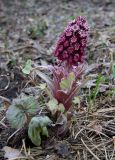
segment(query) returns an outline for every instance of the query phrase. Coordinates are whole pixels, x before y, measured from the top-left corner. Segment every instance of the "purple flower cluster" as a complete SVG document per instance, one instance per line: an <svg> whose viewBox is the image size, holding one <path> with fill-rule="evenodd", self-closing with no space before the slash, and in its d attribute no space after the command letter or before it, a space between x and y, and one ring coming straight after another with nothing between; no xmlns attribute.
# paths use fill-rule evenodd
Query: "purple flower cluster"
<svg viewBox="0 0 115 160"><path fill-rule="evenodd" d="M59 38L56 48L53 53L58 59L62 61L66 61L68 65L78 65L78 63L82 63L83 62L84 52L85 47L86 47L88 35L89 29L87 22L84 17L79 16L74 20L71 22L69 24L65 29L64 31Z"/></svg>

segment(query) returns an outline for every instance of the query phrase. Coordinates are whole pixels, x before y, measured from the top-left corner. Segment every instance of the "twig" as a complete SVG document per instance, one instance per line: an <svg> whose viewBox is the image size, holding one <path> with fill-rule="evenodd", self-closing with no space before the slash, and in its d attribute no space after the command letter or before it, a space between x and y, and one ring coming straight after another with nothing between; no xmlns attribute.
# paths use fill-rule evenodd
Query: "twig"
<svg viewBox="0 0 115 160"><path fill-rule="evenodd" d="M0 98L9 103L10 105L11 103L11 102L8 98L1 96L0 97Z"/></svg>
<svg viewBox="0 0 115 160"><path fill-rule="evenodd" d="M76 139L80 133L85 129L83 128L75 135L74 139Z"/></svg>
<svg viewBox="0 0 115 160"><path fill-rule="evenodd" d="M7 144L9 140L21 129L17 129L7 140Z"/></svg>
<svg viewBox="0 0 115 160"><path fill-rule="evenodd" d="M4 121L6 117L2 117L4 118L0 121L0 124L6 128L8 127L2 122Z"/></svg>
<svg viewBox="0 0 115 160"><path fill-rule="evenodd" d="M81 140L83 144L90 153L98 160L100 160L90 149L85 143L81 137Z"/></svg>
<svg viewBox="0 0 115 160"><path fill-rule="evenodd" d="M1 121L0 120L0 124L6 128L8 127Z"/></svg>

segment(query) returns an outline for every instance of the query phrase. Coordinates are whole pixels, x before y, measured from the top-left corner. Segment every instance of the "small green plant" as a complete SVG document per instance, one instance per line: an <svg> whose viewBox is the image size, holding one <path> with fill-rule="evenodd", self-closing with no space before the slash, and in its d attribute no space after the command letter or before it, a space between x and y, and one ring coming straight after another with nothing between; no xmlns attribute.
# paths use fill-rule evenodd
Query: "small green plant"
<svg viewBox="0 0 115 160"><path fill-rule="evenodd" d="M47 28L46 22L40 21L42 22L39 22L36 26L32 26L28 28L27 27L27 32L29 36L33 39L41 38L45 35L45 31Z"/></svg>
<svg viewBox="0 0 115 160"><path fill-rule="evenodd" d="M101 75L99 75L97 79L95 88L92 90L89 96L89 100L90 104L94 104L97 96L99 92L100 84L104 81L104 77Z"/></svg>
<svg viewBox="0 0 115 160"><path fill-rule="evenodd" d="M28 73L29 75L32 68L32 61L29 59L28 59L23 69L22 70L23 73L28 75Z"/></svg>
<svg viewBox="0 0 115 160"><path fill-rule="evenodd" d="M13 128L20 129L23 127L28 128L28 135L32 142L37 146L39 146L41 143L41 135L48 137L48 132L47 127L50 123L51 125L51 120L46 116L36 116L37 111L39 111L39 105L37 101L34 97L30 96L28 97L24 97L20 99L20 98L15 99L7 111L7 112L6 116Z"/></svg>
<svg viewBox="0 0 115 160"><path fill-rule="evenodd" d="M115 63L112 63L112 78L115 78Z"/></svg>

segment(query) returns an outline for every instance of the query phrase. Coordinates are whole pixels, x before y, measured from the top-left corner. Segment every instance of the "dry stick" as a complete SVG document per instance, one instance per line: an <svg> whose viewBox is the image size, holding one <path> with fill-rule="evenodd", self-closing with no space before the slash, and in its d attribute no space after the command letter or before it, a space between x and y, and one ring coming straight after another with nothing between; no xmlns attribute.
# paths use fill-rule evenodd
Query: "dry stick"
<svg viewBox="0 0 115 160"><path fill-rule="evenodd" d="M24 139L22 140L24 151L24 152L27 158L28 156L27 151Z"/></svg>
<svg viewBox="0 0 115 160"><path fill-rule="evenodd" d="M0 98L9 103L10 105L11 103L11 102L8 98L1 96L0 97Z"/></svg>
<svg viewBox="0 0 115 160"><path fill-rule="evenodd" d="M100 160L90 149L85 143L81 137L81 140L83 144L90 153L98 160Z"/></svg>
<svg viewBox="0 0 115 160"><path fill-rule="evenodd" d="M85 129L83 128L80 130L79 131L75 136L74 139L76 139L80 133Z"/></svg>
<svg viewBox="0 0 115 160"><path fill-rule="evenodd" d="M104 144L101 144L103 143L99 144L93 147L91 150L93 150L97 148L98 148ZM107 144L113 141L111 138L110 140L106 141L105 144Z"/></svg>
<svg viewBox="0 0 115 160"><path fill-rule="evenodd" d="M83 128L88 130L96 132L96 130L88 127L82 126ZM110 138L105 134L103 133L98 131L99 134L104 136L108 138Z"/></svg>
<svg viewBox="0 0 115 160"><path fill-rule="evenodd" d="M0 121L0 124L6 128L8 128L4 123Z"/></svg>
<svg viewBox="0 0 115 160"><path fill-rule="evenodd" d="M0 124L2 125L6 128L9 128L6 126L7 125L2 122L4 121L6 117L3 117L3 119L1 119Z"/></svg>
<svg viewBox="0 0 115 160"><path fill-rule="evenodd" d="M110 159L111 160L113 160L114 156L113 158L115 152L114 148Z"/></svg>
<svg viewBox="0 0 115 160"><path fill-rule="evenodd" d="M94 113L92 114L97 116L100 112L100 115L102 113L106 114L104 113L107 112L115 111L115 107L111 107L111 108L100 109L98 110Z"/></svg>
<svg viewBox="0 0 115 160"><path fill-rule="evenodd" d="M9 140L21 129L17 129L7 140L7 144Z"/></svg>
<svg viewBox="0 0 115 160"><path fill-rule="evenodd" d="M106 160L108 160L106 148L102 138L100 134L100 137L104 148L105 154L105 156Z"/></svg>
<svg viewBox="0 0 115 160"><path fill-rule="evenodd" d="M19 156L21 157L17 157L9 159L10 160L15 160L24 159L28 160L28 157Z"/></svg>
<svg viewBox="0 0 115 160"><path fill-rule="evenodd" d="M97 147L96 146L88 136L83 134L84 133L82 133L89 141L89 142L93 144L93 147L94 145L96 149L103 154L101 151L102 150L97 149L99 148ZM91 150L92 152L92 149Z"/></svg>
<svg viewBox="0 0 115 160"><path fill-rule="evenodd" d="M28 48L33 48L37 50L39 50L31 45L27 45L25 46L21 46L17 48L12 49L10 48L11 49L1 51L2 54L5 53L15 52L21 50Z"/></svg>

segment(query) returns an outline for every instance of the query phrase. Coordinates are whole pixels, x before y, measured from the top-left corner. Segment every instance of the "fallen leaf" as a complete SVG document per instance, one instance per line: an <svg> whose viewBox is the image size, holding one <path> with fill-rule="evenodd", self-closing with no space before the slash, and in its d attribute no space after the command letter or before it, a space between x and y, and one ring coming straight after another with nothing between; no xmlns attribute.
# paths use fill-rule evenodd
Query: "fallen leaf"
<svg viewBox="0 0 115 160"><path fill-rule="evenodd" d="M95 131L97 133L95 134L100 134L102 131L102 126L99 124L98 123L96 120L92 122L87 126L89 127Z"/></svg>
<svg viewBox="0 0 115 160"><path fill-rule="evenodd" d="M58 142L60 143L56 144L55 148L57 152L57 154L58 154L64 158L67 158L70 154L70 147L66 141L64 142L65 141L62 142Z"/></svg>
<svg viewBox="0 0 115 160"><path fill-rule="evenodd" d="M3 148L3 151L5 151L5 155L3 156L6 158L8 158L8 160L14 159L18 158L17 159L20 157L22 158L26 157L22 155L18 149L14 149L10 147L6 146Z"/></svg>

